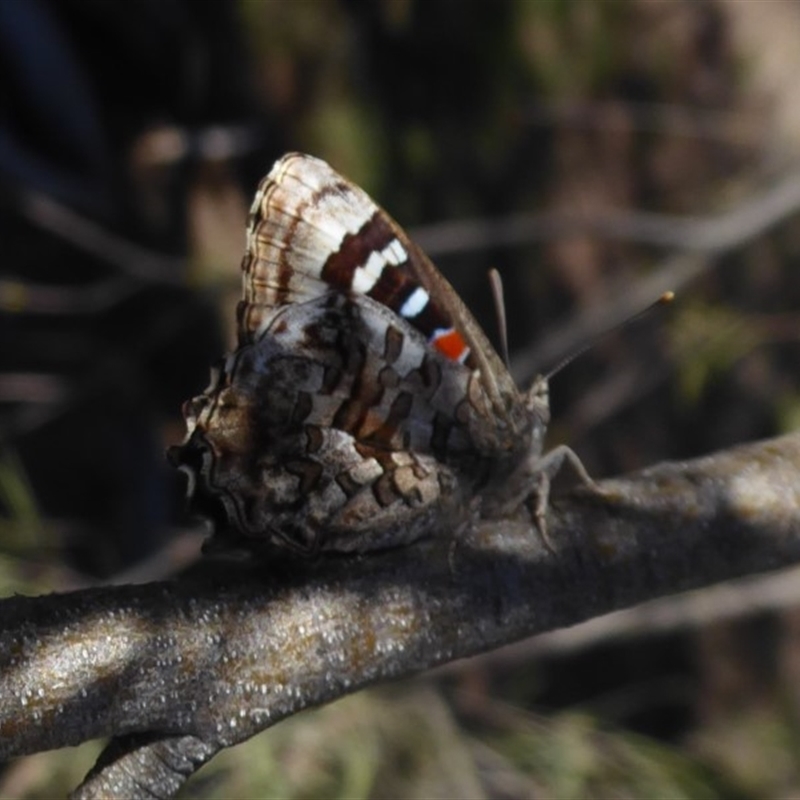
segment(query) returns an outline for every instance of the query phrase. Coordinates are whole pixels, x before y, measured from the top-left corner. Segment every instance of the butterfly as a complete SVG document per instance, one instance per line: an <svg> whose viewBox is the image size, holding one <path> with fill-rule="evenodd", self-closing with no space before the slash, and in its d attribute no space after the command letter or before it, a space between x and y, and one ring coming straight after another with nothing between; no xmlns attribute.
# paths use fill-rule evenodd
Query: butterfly
<svg viewBox="0 0 800 800"><path fill-rule="evenodd" d="M550 415L547 378L538 377L527 391L519 391L509 371L453 288L400 226L361 189L337 173L324 160L291 152L277 161L257 190L249 215L242 271L244 296L237 309L238 346L212 374L210 387L184 405L187 433L184 443L171 451L171 460L189 476L188 492L194 509L216 521L214 538L224 546L265 553L284 548L301 554L363 552L404 545L443 529L452 530L479 518L500 518L528 504L543 533L550 479L568 459L588 485L592 483L575 454L563 445L543 455L543 442Z"/></svg>

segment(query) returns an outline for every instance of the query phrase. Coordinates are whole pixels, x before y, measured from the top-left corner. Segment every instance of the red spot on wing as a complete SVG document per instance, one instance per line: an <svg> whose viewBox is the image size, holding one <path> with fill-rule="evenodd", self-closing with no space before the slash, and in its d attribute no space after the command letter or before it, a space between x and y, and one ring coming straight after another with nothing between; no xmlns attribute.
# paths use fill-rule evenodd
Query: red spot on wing
<svg viewBox="0 0 800 800"><path fill-rule="evenodd" d="M460 334L455 329L442 333L436 336L432 343L441 353L450 359L456 361L462 361L468 352L468 347Z"/></svg>

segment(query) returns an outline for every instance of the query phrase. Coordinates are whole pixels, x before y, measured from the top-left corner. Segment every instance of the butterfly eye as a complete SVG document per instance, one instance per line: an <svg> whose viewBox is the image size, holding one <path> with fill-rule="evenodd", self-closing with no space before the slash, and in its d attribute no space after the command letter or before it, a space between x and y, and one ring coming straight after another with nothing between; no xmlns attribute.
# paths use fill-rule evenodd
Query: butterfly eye
<svg viewBox="0 0 800 800"><path fill-rule="evenodd" d="M528 394L532 397L533 402L549 404L549 383L547 377L543 376L537 376Z"/></svg>
<svg viewBox="0 0 800 800"><path fill-rule="evenodd" d="M550 421L549 394L549 385L547 376L539 375L526 393L525 400L525 404L534 416L546 424Z"/></svg>

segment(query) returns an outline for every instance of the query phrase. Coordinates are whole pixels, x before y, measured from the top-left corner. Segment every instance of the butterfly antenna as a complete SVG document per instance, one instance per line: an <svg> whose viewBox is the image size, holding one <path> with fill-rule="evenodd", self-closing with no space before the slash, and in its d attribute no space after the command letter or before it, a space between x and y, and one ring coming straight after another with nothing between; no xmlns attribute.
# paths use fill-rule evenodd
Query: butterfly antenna
<svg viewBox="0 0 800 800"><path fill-rule="evenodd" d="M671 302L674 298L674 292L668 291L663 294L656 300L630 317L616 324L596 335L588 342L582 346L575 352L567 356L544 376L545 380L549 381L553 376L577 358L593 347L599 340L609 334L620 330L627 327L655 309L660 306Z"/></svg>
<svg viewBox="0 0 800 800"><path fill-rule="evenodd" d="M506 366L510 367L507 333L507 322L504 298L502 279L498 271L494 268L489 270L488 275L494 303L498 326L501 355Z"/></svg>

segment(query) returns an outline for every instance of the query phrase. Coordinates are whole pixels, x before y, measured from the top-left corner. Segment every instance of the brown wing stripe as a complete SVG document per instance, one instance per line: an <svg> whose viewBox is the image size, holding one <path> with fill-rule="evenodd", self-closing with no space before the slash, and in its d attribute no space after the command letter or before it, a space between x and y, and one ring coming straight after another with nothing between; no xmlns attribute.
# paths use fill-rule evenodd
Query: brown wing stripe
<svg viewBox="0 0 800 800"><path fill-rule="evenodd" d="M397 444L393 440L402 424L410 416L413 405L413 397L407 392L400 392L391 405L386 420L376 429L370 433L365 433L359 438L371 445L390 449L397 448ZM406 446L406 442L401 442L401 446Z"/></svg>
<svg viewBox="0 0 800 800"><path fill-rule="evenodd" d="M454 330L453 321L422 287L416 276L421 270L414 267L414 260L419 257L398 241L395 232L380 210L376 211L356 233L345 235L338 251L329 256L321 271L322 279L335 288L345 291L359 291L359 286L368 287L365 294L405 318L445 355L453 360L462 360L468 356L469 351L460 333ZM379 274L371 273L368 268L371 257L379 256L378 265L390 244L406 255L409 260L393 263L385 260ZM421 289L423 300L411 313L403 315L404 304ZM357 278L357 271L365 268L369 275L362 275L361 283Z"/></svg>
<svg viewBox="0 0 800 800"><path fill-rule="evenodd" d="M389 325L386 330L384 345L384 359L388 365L392 365L399 357L402 351L404 340L403 333L393 326Z"/></svg>
<svg viewBox="0 0 800 800"><path fill-rule="evenodd" d="M380 217L377 211L356 234L346 234L338 250L329 256L321 269L321 277L328 284L343 291L350 291L353 286L353 280L356 269L366 264L371 254L381 252L395 237L394 232Z"/></svg>

